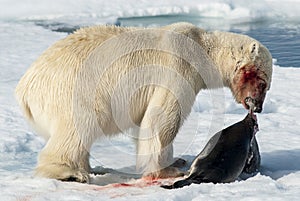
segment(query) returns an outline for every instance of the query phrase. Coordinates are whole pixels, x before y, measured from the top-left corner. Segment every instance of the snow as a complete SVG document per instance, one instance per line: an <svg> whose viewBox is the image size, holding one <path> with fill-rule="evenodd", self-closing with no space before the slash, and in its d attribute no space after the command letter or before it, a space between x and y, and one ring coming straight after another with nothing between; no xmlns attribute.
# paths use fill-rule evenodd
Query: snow
<svg viewBox="0 0 300 201"><path fill-rule="evenodd" d="M50 179L38 178L33 176L38 154L45 144L44 140L35 134L25 121L14 98L14 89L18 81L30 65L45 49L56 41L66 36L65 33L54 32L32 23L27 23L28 20L52 20L81 25L87 23L113 23L119 17L154 15L181 14L187 13L191 14L200 13L205 17L212 17L229 18L235 20L243 19L252 20L279 15L286 17L300 16L298 10L300 1L287 1L282 8L277 3L282 1L269 0L264 2L254 3L249 6L245 3L231 0L215 1L173 1L169 0L152 2L131 0L123 1L106 1L62 0L58 9L56 1L47 1L27 0L14 2L6 0L0 0L1 7L0 18L0 145L0 200L6 201L11 200L138 200L267 200L298 200L300 196L300 141L299 136L300 124L299 117L300 105L298 101L300 97L300 68L284 68L277 65L275 60L272 86L266 98L263 113L257 115L259 123L260 130L257 134L262 160L260 173L248 179L227 184L210 184L192 185L181 189L169 190L162 189L155 185L140 187L113 187L107 184L122 182L137 184L141 181L134 176L135 170L134 146L126 134L113 139L106 139L102 142L97 142L94 146L91 153L91 165L114 169L107 174L95 176L91 174L91 184L68 183ZM200 152L211 135L217 130L232 124L242 119L245 115L245 111L242 106L235 103L228 89L223 89L226 101L223 105L212 105L211 100L212 94L221 91L203 91L198 95L191 114L180 131L175 142L175 156L182 157L190 161ZM218 113L219 107L224 107L225 114Z"/></svg>

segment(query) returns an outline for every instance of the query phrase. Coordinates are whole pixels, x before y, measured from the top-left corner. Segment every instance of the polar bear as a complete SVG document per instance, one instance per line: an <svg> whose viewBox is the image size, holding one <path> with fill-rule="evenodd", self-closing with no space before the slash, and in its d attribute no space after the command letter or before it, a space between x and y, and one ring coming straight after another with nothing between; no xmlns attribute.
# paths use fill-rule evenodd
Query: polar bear
<svg viewBox="0 0 300 201"><path fill-rule="evenodd" d="M267 48L254 39L244 35L226 32L208 32L191 24L182 22L156 28L116 27L118 26L96 26L83 28L57 42L46 50L32 65L21 79L16 88L16 97L27 119L37 132L46 138L47 143L39 155L36 175L55 179L82 182L88 182L91 169L89 162L89 152L93 142L98 138L105 136L113 136L132 128L132 139L136 142L137 156L137 167L147 176L158 178L179 176L180 172L173 165L173 150L172 143L184 120L190 112L196 96L200 90L210 88L229 87L238 103L242 103L246 109L245 98L249 96L256 100L255 112L261 112L266 93L270 86L272 74L272 58Z"/></svg>

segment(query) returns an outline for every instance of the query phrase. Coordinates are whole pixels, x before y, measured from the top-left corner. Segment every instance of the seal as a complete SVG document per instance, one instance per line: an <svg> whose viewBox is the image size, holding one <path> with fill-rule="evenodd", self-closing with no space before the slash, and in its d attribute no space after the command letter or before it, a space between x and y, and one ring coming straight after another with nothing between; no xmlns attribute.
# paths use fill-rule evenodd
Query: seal
<svg viewBox="0 0 300 201"><path fill-rule="evenodd" d="M242 170L243 176L248 175L252 175L258 172L258 170L260 166L261 159L259 151L259 147L255 135L250 145L250 149L248 153L248 157L245 164L243 171ZM244 102L248 105L250 114L253 114L253 111L255 111L257 103L256 104L256 100L249 97L247 97ZM256 118L255 115L254 117ZM246 176L245 178L247 178Z"/></svg>
<svg viewBox="0 0 300 201"><path fill-rule="evenodd" d="M228 127L217 133L212 137L210 139L202 151L194 160L190 168L187 178L178 181L171 185L160 186L167 189L180 188L194 183L198 184L203 183L225 183L234 181L242 172L244 169L248 170L247 164L251 167L251 161L247 161L251 153L256 151L251 150L251 145L253 142L255 134L258 130L257 120L251 109L247 115L243 120ZM245 100L248 102L252 100Z"/></svg>

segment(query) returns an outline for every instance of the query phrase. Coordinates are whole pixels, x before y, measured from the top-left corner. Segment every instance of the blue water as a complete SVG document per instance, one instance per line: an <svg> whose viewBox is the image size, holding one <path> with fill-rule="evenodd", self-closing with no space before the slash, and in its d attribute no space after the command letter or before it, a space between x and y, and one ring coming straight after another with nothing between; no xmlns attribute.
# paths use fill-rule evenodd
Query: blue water
<svg viewBox="0 0 300 201"><path fill-rule="evenodd" d="M277 63L282 67L300 67L300 32L299 28L293 27L287 28L289 27L281 28L278 26L275 27L267 23L266 26L259 26L242 33L246 34L258 40L264 44L270 51L273 57L277 59Z"/></svg>

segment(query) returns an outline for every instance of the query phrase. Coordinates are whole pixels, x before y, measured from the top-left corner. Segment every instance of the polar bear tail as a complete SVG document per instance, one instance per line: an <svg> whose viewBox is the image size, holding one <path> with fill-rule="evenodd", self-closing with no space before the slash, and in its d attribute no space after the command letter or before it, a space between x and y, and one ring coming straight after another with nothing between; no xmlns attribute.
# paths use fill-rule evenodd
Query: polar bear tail
<svg viewBox="0 0 300 201"><path fill-rule="evenodd" d="M28 103L26 99L26 93L25 93L26 91L22 84L22 82L19 82L19 83L16 88L15 93L16 98L22 110L24 115L29 121L33 121L33 116L30 108Z"/></svg>
<svg viewBox="0 0 300 201"><path fill-rule="evenodd" d="M33 121L33 116L31 112L31 110L28 104L23 99L22 102L20 104L22 108L23 112L25 116L29 121Z"/></svg>

